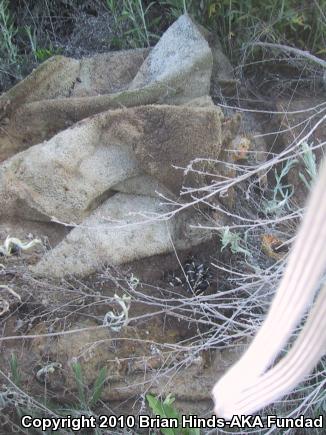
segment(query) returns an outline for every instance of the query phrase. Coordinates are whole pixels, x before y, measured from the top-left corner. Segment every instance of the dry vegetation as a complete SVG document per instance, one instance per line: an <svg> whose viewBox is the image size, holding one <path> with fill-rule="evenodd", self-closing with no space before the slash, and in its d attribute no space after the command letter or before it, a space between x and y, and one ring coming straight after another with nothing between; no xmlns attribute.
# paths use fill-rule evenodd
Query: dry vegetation
<svg viewBox="0 0 326 435"><path fill-rule="evenodd" d="M115 306L114 293L131 296L129 325L143 324L154 328L149 342L167 357L157 377L180 370L202 354L216 349L235 348L253 336L263 320L284 269L287 252L295 236L297 226L303 214L303 202L316 175L317 165L326 143L324 138L317 141L314 134L326 121L326 103L312 99L311 107L302 111L303 118L294 131L287 121L294 113L276 110L275 97L301 98L311 94L323 95L326 85L323 81L326 34L326 0L302 1L267 0L262 9L260 1L181 1L175 0L151 2L132 0L57 1L38 0L34 2L0 0L0 59L0 89L4 90L22 78L36 65L55 53L80 56L98 51L152 45L169 24L186 8L203 24L212 29L218 29L223 46L233 62L240 85L235 95L224 95L213 89L215 102L227 112L242 111L249 132L251 116L259 117L267 133L254 135L257 140L263 136L268 145L268 152L261 151L258 160L250 156L240 163L227 163L235 177L223 179L217 174L213 174L213 183L191 190L184 186L182 197L187 198L187 203L170 202L171 212L156 219L168 219L186 207L197 207L207 218L207 230L212 230L217 234L212 243L197 253L209 267L212 274L210 290L203 294L175 289L158 273L150 282L144 275L103 267L103 272L83 282L73 280L56 283L37 280L28 273L25 259L8 258L0 270L0 277L18 287L24 303L17 302L15 311L0 319L2 352L8 352L9 365L1 368L2 386L0 393L0 423L6 430L19 431L16 418L27 412L34 415L52 415L113 413L110 403L100 400L105 374L99 366L97 383L90 392L83 383L83 373L77 363L73 371L77 389L66 403L58 403L45 386L38 396L25 392L21 380L21 371L24 365L19 356L31 339L30 330L36 335L68 335L73 340L79 329L79 319L92 319L102 330L104 315ZM316 416L326 412L326 362L324 358L309 378L290 395L261 414L277 410L288 416ZM169 344L155 341L155 317L190 331L177 341ZM232 208L220 204L215 198L232 188L236 199ZM164 260L168 265L177 259L179 275L185 275L184 259L177 252ZM303 193L299 194L289 180L289 174L295 170L303 184ZM264 43L280 44L308 51L320 61L296 52ZM144 385L144 396L134 400L138 410L148 406L144 398L151 385ZM190 162L187 171L196 171L198 162ZM43 323L42 330L37 334L35 325ZM11 321L14 317L20 321L13 326ZM146 338L141 338L142 346L147 343ZM159 266L154 260L150 267ZM82 32L90 32L86 39ZM292 141L283 142L292 135ZM220 224L222 214L225 224Z"/></svg>

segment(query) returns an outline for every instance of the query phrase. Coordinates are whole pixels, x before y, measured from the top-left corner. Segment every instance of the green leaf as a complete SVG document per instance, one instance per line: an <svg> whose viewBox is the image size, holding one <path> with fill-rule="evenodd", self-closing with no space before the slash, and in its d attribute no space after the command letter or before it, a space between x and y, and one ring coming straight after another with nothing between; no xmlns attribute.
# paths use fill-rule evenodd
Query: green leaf
<svg viewBox="0 0 326 435"><path fill-rule="evenodd" d="M107 372L106 367L102 367L100 370L98 375L95 381L92 394L89 402L89 406L95 405L100 398L103 391L105 380L106 382L106 378Z"/></svg>
<svg viewBox="0 0 326 435"><path fill-rule="evenodd" d="M42 62L51 57L56 53L53 50L45 48L40 48L35 50L35 56L38 61Z"/></svg>
<svg viewBox="0 0 326 435"><path fill-rule="evenodd" d="M20 370L18 366L18 363L17 358L15 354L11 354L10 363L10 368L12 376L12 381L16 384L14 385L19 386L21 382L21 375Z"/></svg>
<svg viewBox="0 0 326 435"><path fill-rule="evenodd" d="M151 409L154 415L158 415L163 418L177 418L180 422L180 417L178 413L172 405L175 399L169 394L163 402L152 395L148 394L147 393L146 398ZM163 435L176 435L180 434L179 429L167 428L162 428L161 431Z"/></svg>
<svg viewBox="0 0 326 435"><path fill-rule="evenodd" d="M79 397L80 402L83 406L87 407L87 402L84 388L84 384L82 370L81 366L79 362L72 364L72 367L77 386Z"/></svg>
<svg viewBox="0 0 326 435"><path fill-rule="evenodd" d="M200 435L200 429L198 428L186 428L188 429L183 429L182 433L184 434L182 435Z"/></svg>

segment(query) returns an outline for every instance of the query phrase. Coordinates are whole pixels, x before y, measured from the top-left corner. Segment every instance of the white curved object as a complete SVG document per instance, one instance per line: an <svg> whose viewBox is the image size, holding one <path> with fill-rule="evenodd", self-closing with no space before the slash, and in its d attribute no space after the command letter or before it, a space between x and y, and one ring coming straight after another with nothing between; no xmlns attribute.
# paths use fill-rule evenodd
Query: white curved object
<svg viewBox="0 0 326 435"><path fill-rule="evenodd" d="M326 166L325 161L321 168L319 177L308 203L307 210L288 260L285 272L275 296L266 319L248 349L236 364L215 384L212 393L215 404L215 413L219 416L230 420L233 415L247 415L252 414L289 392L309 373L326 351L326 285L322 288L309 315L304 327L292 348L284 358L272 368L268 369L282 349L307 310L311 305L326 265Z"/></svg>

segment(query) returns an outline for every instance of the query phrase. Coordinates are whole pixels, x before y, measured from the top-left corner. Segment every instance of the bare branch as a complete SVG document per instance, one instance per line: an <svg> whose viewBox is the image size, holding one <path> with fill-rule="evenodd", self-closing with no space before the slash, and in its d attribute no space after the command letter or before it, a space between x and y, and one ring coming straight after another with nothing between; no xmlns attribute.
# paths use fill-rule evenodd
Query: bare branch
<svg viewBox="0 0 326 435"><path fill-rule="evenodd" d="M313 55L307 51L305 51L292 47L285 45L272 43L262 42L255 42L250 44L250 45L254 46L258 46L265 47L273 49L277 49L281 51L286 51L295 55L303 57L310 61L315 63L319 65L323 68L326 69L326 61L317 57Z"/></svg>

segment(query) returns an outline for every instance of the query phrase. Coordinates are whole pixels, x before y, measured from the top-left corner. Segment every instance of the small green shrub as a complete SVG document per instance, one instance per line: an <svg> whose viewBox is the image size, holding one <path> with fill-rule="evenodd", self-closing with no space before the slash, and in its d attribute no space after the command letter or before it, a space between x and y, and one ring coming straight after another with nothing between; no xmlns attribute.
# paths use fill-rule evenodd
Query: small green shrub
<svg viewBox="0 0 326 435"><path fill-rule="evenodd" d="M293 186L286 182L286 177L291 169L297 164L297 159L288 159L282 166L280 170L274 169L275 184L273 190L273 194L272 199L265 201L264 206L264 211L266 215L272 215L279 216L283 215L286 211L290 211L290 205L289 201L293 194Z"/></svg>
<svg viewBox="0 0 326 435"><path fill-rule="evenodd" d="M147 393L146 398L149 406L154 414L159 416L162 418L175 418L179 420L179 425L181 425L181 419L180 414L173 404L175 400L170 393L163 402L159 399L152 395L148 394ZM176 429L172 428L162 428L160 432L164 435L200 435L200 430L195 428L182 428L180 427Z"/></svg>
<svg viewBox="0 0 326 435"><path fill-rule="evenodd" d="M316 157L310 146L309 146L307 142L303 142L302 145L302 149L303 153L301 158L302 158L304 165L304 173L300 172L299 175L300 179L303 181L306 186L308 190L310 190L317 177L317 170Z"/></svg>
<svg viewBox="0 0 326 435"><path fill-rule="evenodd" d="M12 354L10 360L10 366L11 376L12 380L17 387L19 387L21 383L21 373L18 365L18 361L16 355L14 354Z"/></svg>
<svg viewBox="0 0 326 435"><path fill-rule="evenodd" d="M230 248L232 253L235 254L241 253L245 255L250 257L251 255L250 251L245 248L244 246L245 242L243 240L240 236L240 235L235 232L231 232L229 228L227 226L222 232L220 236L222 245L221 250L222 252L228 245Z"/></svg>
<svg viewBox="0 0 326 435"><path fill-rule="evenodd" d="M286 181L289 171L297 166L299 162L299 160L295 158L288 158L283 164L280 170L274 169L275 184L273 190L272 198L264 202L264 208L263 212L268 215L280 216L287 212L291 211L290 199L294 193L293 186ZM304 183L309 192L316 179L318 170L317 168L316 157L312 148L306 141L301 144L301 160L304 164L302 169L299 173L299 177Z"/></svg>
<svg viewBox="0 0 326 435"><path fill-rule="evenodd" d="M299 48L308 49L320 54L325 53L326 39L326 20L325 16L326 0L318 0L311 2L304 0L266 0L262 2L258 0L170 0L166 1L170 6L174 15L183 13L184 3L186 10L196 18L199 22L212 30L216 31L223 41L226 48L239 47L250 40L255 36L273 42L277 41L290 43Z"/></svg>
<svg viewBox="0 0 326 435"><path fill-rule="evenodd" d="M113 20L107 20L111 35L106 44L113 49L120 49L144 47L154 45L165 30L183 13L187 12L198 22L219 36L227 55L237 64L243 61L243 53L252 54L256 59L261 57L261 46L248 49L250 41L258 41L276 42L311 51L322 57L326 54L326 0L267 0L263 3L258 0L160 0L156 1L138 0L98 0L94 6L95 15L106 9ZM46 0L37 0L27 7L27 2L11 2L7 0L0 0L0 88L6 88L27 74L39 63L56 54L59 46L64 51L65 43L74 26L87 10L87 4L78 0L54 0L50 3Z"/></svg>
<svg viewBox="0 0 326 435"><path fill-rule="evenodd" d="M12 354L9 361L11 383L16 385L10 385L0 392L0 411L6 407L11 407L19 419L25 415L30 415L34 418L41 418L48 415L54 415L65 417L69 415L78 417L80 415L86 413L92 414L95 406L97 405L101 397L107 376L106 367L101 367L90 392L86 387L81 365L77 362L72 365L73 374L77 385L78 397L78 402L72 405L59 404L54 402L48 396L33 397L23 392L21 383L21 372L16 354ZM15 425L15 421L11 421L11 425ZM36 429L34 433L42 433ZM52 433L52 431L48 431L45 433Z"/></svg>
<svg viewBox="0 0 326 435"><path fill-rule="evenodd" d="M90 394L87 393L85 385L81 364L77 362L72 365L72 368L77 386L78 393L78 397L80 405L83 410L89 409L95 405L99 401L103 391L104 386L106 379L106 368L102 367L99 371L98 375L94 383L93 388Z"/></svg>
<svg viewBox="0 0 326 435"><path fill-rule="evenodd" d="M0 0L0 53L1 57L5 62L9 64L17 62L18 52L14 39L16 35L18 30L14 24L14 19L9 10L9 4L8 0Z"/></svg>
<svg viewBox="0 0 326 435"><path fill-rule="evenodd" d="M147 7L144 6L144 2L140 0L125 0L121 1L113 0L106 0L106 4L114 20L114 27L113 32L115 35L112 39L113 44L117 49L128 48L134 48L150 46L154 35L149 32L148 28L149 14L150 10L154 3L150 3ZM151 28L152 26L159 23L155 23L151 19Z"/></svg>
<svg viewBox="0 0 326 435"><path fill-rule="evenodd" d="M38 41L36 31L29 26L25 26L25 31L28 37L30 44L31 50L32 52L36 62L40 63L55 55L56 54L58 54L62 51L58 49L54 50L53 48L44 48L38 47Z"/></svg>

